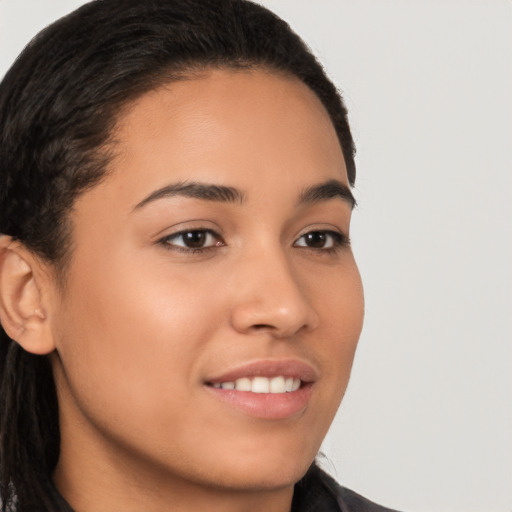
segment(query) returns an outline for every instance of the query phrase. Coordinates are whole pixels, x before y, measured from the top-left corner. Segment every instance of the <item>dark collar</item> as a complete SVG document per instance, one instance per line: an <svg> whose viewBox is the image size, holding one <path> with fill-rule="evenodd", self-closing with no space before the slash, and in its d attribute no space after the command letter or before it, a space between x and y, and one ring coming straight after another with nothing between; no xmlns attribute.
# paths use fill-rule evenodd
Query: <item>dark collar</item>
<svg viewBox="0 0 512 512"><path fill-rule="evenodd" d="M387 508L382 507L354 492L341 486L332 478L323 471L314 463L305 475L295 486L291 512L397 512Z"/></svg>

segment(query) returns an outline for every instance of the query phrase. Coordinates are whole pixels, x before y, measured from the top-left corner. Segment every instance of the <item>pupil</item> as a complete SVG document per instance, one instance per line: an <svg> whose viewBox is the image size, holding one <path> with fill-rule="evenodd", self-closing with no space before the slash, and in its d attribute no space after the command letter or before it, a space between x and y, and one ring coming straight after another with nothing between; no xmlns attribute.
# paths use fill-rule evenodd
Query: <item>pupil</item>
<svg viewBox="0 0 512 512"><path fill-rule="evenodd" d="M306 244L310 247L317 248L321 248L325 246L326 240L326 235L325 233L317 232L313 232L315 233L310 233L306 235Z"/></svg>
<svg viewBox="0 0 512 512"><path fill-rule="evenodd" d="M206 238L206 233L201 231L191 231L193 232L188 232L183 235L184 241L186 246L192 248L199 248L203 246Z"/></svg>

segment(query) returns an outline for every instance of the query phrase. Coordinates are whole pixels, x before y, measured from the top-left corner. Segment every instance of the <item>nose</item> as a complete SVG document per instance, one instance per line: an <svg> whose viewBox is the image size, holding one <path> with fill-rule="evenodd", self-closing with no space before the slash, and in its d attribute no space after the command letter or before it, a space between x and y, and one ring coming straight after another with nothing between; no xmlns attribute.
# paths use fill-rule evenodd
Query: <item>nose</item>
<svg viewBox="0 0 512 512"><path fill-rule="evenodd" d="M290 337L303 330L311 330L317 327L320 318L310 302L312 297L308 296L306 283L302 283L281 251L275 251L271 253L267 250L254 255L242 265L238 266L238 272L234 272L235 302L231 312L231 319L232 325L237 331L247 334L266 331L276 338L283 338Z"/></svg>

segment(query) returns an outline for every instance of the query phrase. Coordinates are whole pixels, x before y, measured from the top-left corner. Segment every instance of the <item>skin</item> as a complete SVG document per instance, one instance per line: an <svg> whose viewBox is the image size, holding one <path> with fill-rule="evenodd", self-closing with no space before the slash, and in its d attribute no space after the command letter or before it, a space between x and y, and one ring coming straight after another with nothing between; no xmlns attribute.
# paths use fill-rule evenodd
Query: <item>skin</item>
<svg viewBox="0 0 512 512"><path fill-rule="evenodd" d="M239 71L216 70L187 81L171 84L143 96L125 111L114 132L114 154L107 178L78 199L71 213L74 246L63 290L50 280L43 315L50 327L52 347L51 356L60 404L62 449L53 480L77 512L102 511L257 511L288 512L295 482L300 479L314 459L346 389L363 317L363 296L360 278L349 244L330 249L334 238L327 233L325 246L308 247L303 236L311 231L349 233L352 208L348 201L338 197L297 205L303 189L334 179L348 186L344 159L330 119L317 97L299 80L261 70ZM317 376L307 406L297 414L278 420L252 417L218 400L205 387L205 380L249 361L295 359L313 366ZM135 207L155 191L171 183L192 181L234 187L243 193L243 201L220 202L176 195L160 198ZM163 239L182 231L204 229L218 233L207 238L208 248L200 252L188 251L180 237Z"/></svg>

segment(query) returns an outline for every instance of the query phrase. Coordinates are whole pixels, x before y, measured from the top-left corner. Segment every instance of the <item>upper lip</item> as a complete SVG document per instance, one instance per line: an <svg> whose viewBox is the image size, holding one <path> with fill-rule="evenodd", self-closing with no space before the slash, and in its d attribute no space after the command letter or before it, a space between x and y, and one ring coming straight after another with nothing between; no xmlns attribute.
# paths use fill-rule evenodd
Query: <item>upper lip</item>
<svg viewBox="0 0 512 512"><path fill-rule="evenodd" d="M209 383L233 382L240 378L247 377L249 378L261 376L270 378L280 376L297 378L304 382L313 382L317 380L318 376L317 372L311 364L295 359L282 359L278 360L261 360L244 363L221 374L212 376L205 381Z"/></svg>

